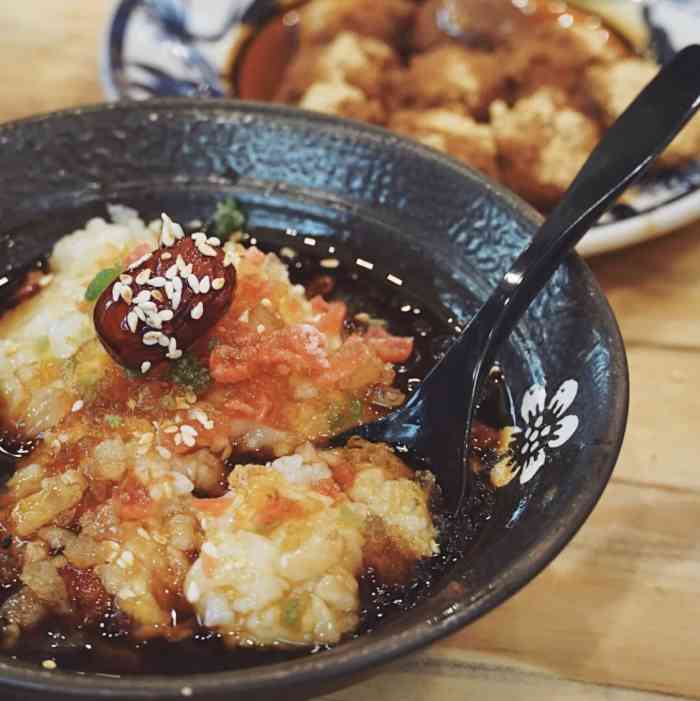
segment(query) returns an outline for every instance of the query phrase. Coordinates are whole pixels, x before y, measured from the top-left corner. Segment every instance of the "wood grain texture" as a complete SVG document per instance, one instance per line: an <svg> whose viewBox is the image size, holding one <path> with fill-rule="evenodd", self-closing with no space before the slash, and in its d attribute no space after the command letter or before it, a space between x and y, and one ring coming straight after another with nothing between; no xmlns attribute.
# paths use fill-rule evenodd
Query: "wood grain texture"
<svg viewBox="0 0 700 701"><path fill-rule="evenodd" d="M446 641L392 665L371 680L326 698L340 701L363 699L402 700L487 698L491 701L537 698L577 701L655 701L665 694L700 700L700 623L696 608L700 589L700 473L695 445L695 418L700 415L700 322L700 225L693 225L678 234L593 260L592 265L610 299L628 345L632 386L629 430L613 482L589 521L556 561L530 585L491 614ZM102 100L98 76L98 54L111 4L105 0L30 0L20 3L0 2L0 80L3 86L0 120Z"/></svg>

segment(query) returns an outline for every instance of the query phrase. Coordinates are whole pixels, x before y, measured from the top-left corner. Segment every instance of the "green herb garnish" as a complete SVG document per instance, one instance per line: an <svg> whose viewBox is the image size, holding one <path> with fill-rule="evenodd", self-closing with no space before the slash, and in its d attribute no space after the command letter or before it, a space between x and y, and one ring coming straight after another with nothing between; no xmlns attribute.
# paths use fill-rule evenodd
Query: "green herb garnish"
<svg viewBox="0 0 700 701"><path fill-rule="evenodd" d="M217 204L214 216L215 235L223 241L227 240L233 232L241 230L245 224L245 216L241 211L237 202L234 198L228 198Z"/></svg>
<svg viewBox="0 0 700 701"><path fill-rule="evenodd" d="M206 389L211 381L209 370L197 357L190 353L185 353L181 358L174 362L170 371L170 379L177 384L189 387L195 391L200 391Z"/></svg>
<svg viewBox="0 0 700 701"><path fill-rule="evenodd" d="M284 609L283 615L284 621L286 625L292 627L296 625L299 619L300 613L300 602L298 598L290 598L288 601Z"/></svg>
<svg viewBox="0 0 700 701"><path fill-rule="evenodd" d="M105 422L110 428L115 429L119 427L123 424L123 420L120 416L111 414L105 416Z"/></svg>
<svg viewBox="0 0 700 701"><path fill-rule="evenodd" d="M120 275L121 271L119 268L107 268L98 272L89 284L85 293L85 299L89 301L96 301L105 289Z"/></svg>

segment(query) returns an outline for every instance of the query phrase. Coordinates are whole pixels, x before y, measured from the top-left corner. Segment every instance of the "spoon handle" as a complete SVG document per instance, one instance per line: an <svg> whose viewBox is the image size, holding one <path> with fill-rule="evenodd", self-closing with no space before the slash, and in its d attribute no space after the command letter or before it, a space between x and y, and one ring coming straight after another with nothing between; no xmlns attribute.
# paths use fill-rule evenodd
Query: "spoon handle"
<svg viewBox="0 0 700 701"><path fill-rule="evenodd" d="M493 332L490 339L492 349L506 338L524 311L561 263L563 257L580 239L627 187L645 172L700 107L700 44L682 49L659 73L638 96L605 134L584 165L558 205L546 220L530 244L518 257L482 310L491 321Z"/></svg>

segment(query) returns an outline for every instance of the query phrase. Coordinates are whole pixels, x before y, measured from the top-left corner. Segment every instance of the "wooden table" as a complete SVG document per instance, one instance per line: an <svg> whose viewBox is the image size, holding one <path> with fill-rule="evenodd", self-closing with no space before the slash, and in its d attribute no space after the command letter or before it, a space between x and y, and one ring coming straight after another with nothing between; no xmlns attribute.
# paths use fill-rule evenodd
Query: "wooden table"
<svg viewBox="0 0 700 701"><path fill-rule="evenodd" d="M612 481L595 512L564 552L535 581L491 614L442 643L394 664L371 681L328 697L338 701L369 699L396 701L487 698L491 701L531 698L597 701L645 701L669 695L700 699L700 467L693 425L700 413L700 319L700 223L674 235L590 262L617 313L627 345L632 376L631 413L625 445ZM102 99L98 78L98 50L111 4L102 0L27 0L0 4L0 121Z"/></svg>

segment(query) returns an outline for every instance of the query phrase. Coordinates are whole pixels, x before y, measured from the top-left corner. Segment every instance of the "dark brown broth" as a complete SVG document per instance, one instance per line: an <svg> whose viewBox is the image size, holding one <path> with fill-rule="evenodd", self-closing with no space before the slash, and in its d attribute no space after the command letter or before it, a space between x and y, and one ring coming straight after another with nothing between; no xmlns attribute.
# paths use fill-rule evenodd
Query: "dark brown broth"
<svg viewBox="0 0 700 701"><path fill-rule="evenodd" d="M175 643L157 639L141 642L130 639L123 615L111 614L102 619L97 626L84 627L53 616L35 629L24 633L12 651L12 658L39 663L47 659L53 659L59 668L87 673L126 674L191 674L241 669L293 659L320 652L325 648L319 645L311 650L275 648L261 649L227 648L220 635L199 627L192 638ZM363 324L352 320L357 313L367 313L374 318L386 320L391 333L415 337L415 350L411 359L398 369L396 385L408 395L442 355L456 334L453 321L447 313L426 309L410 291L373 278L367 271L343 265L331 271L320 265L326 246L315 246L313 252L299 252L294 259L282 258L289 265L292 282L308 286L329 275L333 284L328 298L344 300L348 305L350 325ZM450 567L469 551L491 518L495 507L495 496L486 476L476 476L467 501L459 515L448 514L435 503L434 515L439 531L440 555L418 562L413 578L405 585L383 585L370 569L360 579L361 622L353 637L373 631L384 622L412 608L429 594ZM502 373L494 372L476 414L478 422L495 429L513 424L512 401ZM0 435L0 476L10 476L14 462L31 450L31 444L17 445L8 433ZM263 251L280 250L280 239L287 245L290 240L278 231L257 229L250 237ZM16 584L0 589L0 603L18 588ZM329 281L322 281L327 290ZM358 284L363 291L357 295Z"/></svg>

